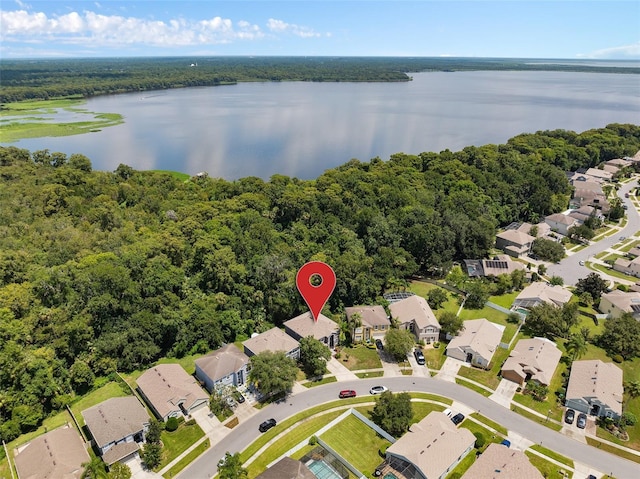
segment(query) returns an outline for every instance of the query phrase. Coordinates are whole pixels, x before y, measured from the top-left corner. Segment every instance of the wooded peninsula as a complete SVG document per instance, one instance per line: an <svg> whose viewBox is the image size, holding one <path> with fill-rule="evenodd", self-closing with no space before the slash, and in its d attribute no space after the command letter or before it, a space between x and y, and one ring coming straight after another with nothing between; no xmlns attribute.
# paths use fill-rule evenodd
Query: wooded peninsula
<svg viewBox="0 0 640 479"><path fill-rule="evenodd" d="M0 90L0 104L26 100L47 99L75 96L86 98L99 95L198 86L213 86L243 82L278 81L344 82L384 82L411 81L408 72L501 70L522 71L556 71L640 74L640 69L633 63L620 67L621 62L601 62L597 65L575 60L538 60L524 59L391 57L172 57L168 58L137 58L2 60L0 66L2 73L2 86Z"/></svg>
<svg viewBox="0 0 640 479"><path fill-rule="evenodd" d="M564 171L596 166L605 160L634 155L640 148L640 125L614 124L580 133L559 130L517 135L505 144L468 147L456 152L397 154L385 161L377 157L365 163L354 159L308 182L276 174L267 182L253 176L234 181L198 176L185 180L169 173L136 171L122 163L114 172L93 171L89 158L81 155L0 147L0 438L8 441L38 426L44 417L60 409L93 386L96 378L145 367L163 356L176 357L205 352L270 328L307 310L295 288L295 274L303 263L317 259L333 265L338 281L325 313L338 319L345 306L384 303L380 296L386 289L415 274L441 276L457 260L485 257L493 246L497 227L516 221L538 222L543 216L566 209L571 189Z"/></svg>

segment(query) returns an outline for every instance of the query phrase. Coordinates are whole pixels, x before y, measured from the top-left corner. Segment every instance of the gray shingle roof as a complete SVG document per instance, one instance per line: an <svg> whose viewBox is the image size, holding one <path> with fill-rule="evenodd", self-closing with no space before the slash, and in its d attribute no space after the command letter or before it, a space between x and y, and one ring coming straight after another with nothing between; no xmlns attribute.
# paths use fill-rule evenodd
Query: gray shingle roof
<svg viewBox="0 0 640 479"><path fill-rule="evenodd" d="M149 422L150 418L146 410L134 396L111 398L97 405L87 409L81 412L86 424L98 447L102 447L112 442L119 440L143 430L145 424Z"/></svg>
<svg viewBox="0 0 640 479"><path fill-rule="evenodd" d="M205 356L197 359L195 363L213 382L217 381L238 371L249 362L249 358L245 353L241 351L233 344L227 344L221 348L208 354Z"/></svg>

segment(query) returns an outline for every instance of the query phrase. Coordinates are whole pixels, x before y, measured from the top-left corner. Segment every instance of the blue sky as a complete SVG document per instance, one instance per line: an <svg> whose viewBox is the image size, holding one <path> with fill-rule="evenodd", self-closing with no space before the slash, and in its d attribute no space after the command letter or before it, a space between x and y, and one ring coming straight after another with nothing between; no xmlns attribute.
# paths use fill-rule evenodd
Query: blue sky
<svg viewBox="0 0 640 479"><path fill-rule="evenodd" d="M555 0L550 2L517 0L487 1L429 0L415 1L401 0L371 1L367 0L213 1L142 0L118 1L54 1L2 0L0 7L0 58L55 57L172 56L237 55L424 56L554 58L640 59L640 2L636 0L613 1Z"/></svg>

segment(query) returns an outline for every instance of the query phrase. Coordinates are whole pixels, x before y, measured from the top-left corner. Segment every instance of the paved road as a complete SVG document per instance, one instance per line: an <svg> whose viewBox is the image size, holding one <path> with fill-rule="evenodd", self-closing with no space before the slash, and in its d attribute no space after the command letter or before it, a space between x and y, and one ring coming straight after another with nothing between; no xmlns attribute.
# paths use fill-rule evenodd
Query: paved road
<svg viewBox="0 0 640 479"><path fill-rule="evenodd" d="M594 243L586 248L563 259L560 263L551 265L547 269L548 276L559 276L563 278L566 285L575 285L578 279L586 277L591 271L585 266L580 266L578 261L586 261L592 256L610 247L619 242L619 236L631 236L640 230L640 215L633 205L630 199L625 198L625 193L627 193L636 186L638 182L634 180L621 186L618 195L628 207L627 212L628 221L626 226L618 233Z"/></svg>
<svg viewBox="0 0 640 479"><path fill-rule="evenodd" d="M339 389L355 389L359 395L366 395L373 384L384 384L394 392L407 391L426 392L445 396L472 407L483 415L512 431L562 455L600 471L611 474L619 479L637 479L640 475L640 468L638 464L579 442L521 416L481 395L469 389L454 383L428 378L404 376L391 378L364 379L334 383L316 387L290 397L287 402L267 406L245 422L240 424L231 431L222 442L214 445L181 473L178 477L185 479L208 479L217 473L217 463L227 451L234 453L244 449L259 436L258 425L267 418L273 417L279 422L297 413L319 404L336 399Z"/></svg>

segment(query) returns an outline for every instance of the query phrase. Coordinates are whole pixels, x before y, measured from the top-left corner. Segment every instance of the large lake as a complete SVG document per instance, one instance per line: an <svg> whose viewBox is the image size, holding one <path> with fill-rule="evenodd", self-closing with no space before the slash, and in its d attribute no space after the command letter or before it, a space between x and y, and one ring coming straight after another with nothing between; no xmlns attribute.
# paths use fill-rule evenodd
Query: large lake
<svg viewBox="0 0 640 479"><path fill-rule="evenodd" d="M500 72L417 73L412 75L414 81L403 83L246 83L230 86L193 88L98 97L88 100L86 107L89 111L122 113L126 123L99 132L67 137L30 139L14 143L17 147L86 154L98 170L113 170L121 163L140 169L177 170L192 174L205 170L212 176L230 179L251 176L267 179L275 173L307 179L316 177L324 171L355 158L366 161L376 156L386 159L396 152L415 154L427 151L459 150L466 146L504 142L514 135L548 129L584 130L602 127L610 123L640 123L640 79L639 75L541 72Z"/></svg>

